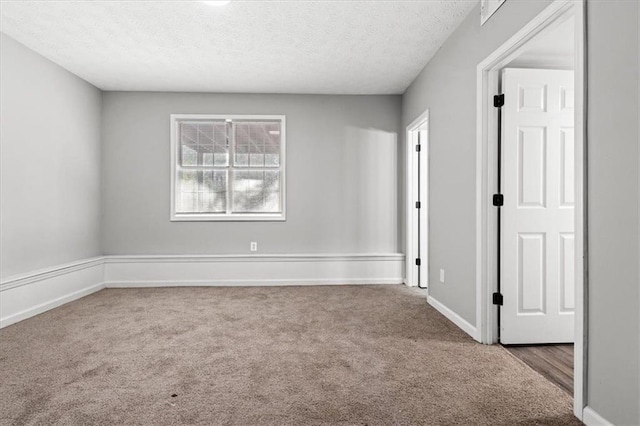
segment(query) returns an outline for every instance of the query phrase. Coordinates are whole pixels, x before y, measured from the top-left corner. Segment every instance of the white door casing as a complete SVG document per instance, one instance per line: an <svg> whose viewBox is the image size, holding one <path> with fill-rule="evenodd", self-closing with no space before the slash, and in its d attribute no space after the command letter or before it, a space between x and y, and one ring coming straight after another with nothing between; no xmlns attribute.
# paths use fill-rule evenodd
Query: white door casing
<svg viewBox="0 0 640 426"><path fill-rule="evenodd" d="M424 288L428 287L429 278L428 255L428 230L428 186L429 164L429 133L428 129L429 123L429 110L425 110L422 114L413 121L406 129L406 204L406 276L405 283L409 286L419 286ZM422 265L416 266L416 260L419 256ZM419 142L421 146L420 153L415 150ZM420 200L420 208L416 208L416 202Z"/></svg>
<svg viewBox="0 0 640 426"><path fill-rule="evenodd" d="M502 84L505 101L503 108L502 147L503 170L502 177L504 204L502 208L501 269L501 289L504 299L500 312L500 341L505 344L557 343L574 341L575 294L574 211L575 205L574 72L570 71L527 69L505 69L502 74Z"/></svg>
<svg viewBox="0 0 640 426"><path fill-rule="evenodd" d="M423 127L418 130L419 138L420 150L418 154L419 173L417 178L419 182L419 188L417 191L418 199L420 203L420 208L415 208L418 212L419 233L418 240L419 255L421 261L418 286L422 288L427 288L429 279L428 260L428 218L427 214L428 204L428 149L426 149L428 145L428 129Z"/></svg>

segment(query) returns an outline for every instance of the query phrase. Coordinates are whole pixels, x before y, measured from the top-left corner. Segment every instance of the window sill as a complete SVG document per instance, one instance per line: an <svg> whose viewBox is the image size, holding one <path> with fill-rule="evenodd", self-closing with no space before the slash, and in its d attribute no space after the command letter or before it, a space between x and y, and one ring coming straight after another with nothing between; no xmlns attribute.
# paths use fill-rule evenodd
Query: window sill
<svg viewBox="0 0 640 426"><path fill-rule="evenodd" d="M172 222L281 222L286 221L286 216L283 212L276 214L248 214L224 215L202 214L172 214L170 220Z"/></svg>

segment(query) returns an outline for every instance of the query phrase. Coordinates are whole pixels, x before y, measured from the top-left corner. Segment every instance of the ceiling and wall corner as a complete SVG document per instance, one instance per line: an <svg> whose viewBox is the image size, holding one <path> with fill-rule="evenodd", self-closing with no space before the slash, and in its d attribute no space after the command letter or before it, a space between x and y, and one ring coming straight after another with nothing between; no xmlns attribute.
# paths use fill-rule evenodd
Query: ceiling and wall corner
<svg viewBox="0 0 640 426"><path fill-rule="evenodd" d="M476 2L467 0L397 1L250 1L236 0L222 7L212 7L200 1L99 1L65 2L23 1L2 2L1 31L104 91L154 91L244 93L361 94L402 94L424 66L470 11Z"/></svg>

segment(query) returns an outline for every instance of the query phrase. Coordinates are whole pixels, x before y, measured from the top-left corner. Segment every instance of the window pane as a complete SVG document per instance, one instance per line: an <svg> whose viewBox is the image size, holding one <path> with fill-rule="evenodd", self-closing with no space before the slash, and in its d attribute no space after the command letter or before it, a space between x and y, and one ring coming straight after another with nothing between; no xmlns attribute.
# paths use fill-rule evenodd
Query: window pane
<svg viewBox="0 0 640 426"><path fill-rule="evenodd" d="M197 171L192 171L183 170L179 172L179 177L181 192L185 193L188 192L194 192L198 190L198 186Z"/></svg>
<svg viewBox="0 0 640 426"><path fill-rule="evenodd" d="M227 133L227 124L223 121L202 121L200 122L186 122L180 123L181 158L180 163L183 166L217 166L224 167L228 166L229 147Z"/></svg>
<svg viewBox="0 0 640 426"><path fill-rule="evenodd" d="M203 171L197 171L181 170L178 175L178 195L176 198L176 211L180 213L226 213L226 208L227 196L226 192L227 182L227 170Z"/></svg>
<svg viewBox="0 0 640 426"><path fill-rule="evenodd" d="M265 186L264 190L265 194L265 199L264 212L281 212L280 201L280 171L265 171Z"/></svg>
<svg viewBox="0 0 640 426"><path fill-rule="evenodd" d="M264 165L264 154L255 154L253 153L249 155L250 159L250 166L253 167L261 167L261 169Z"/></svg>
<svg viewBox="0 0 640 426"><path fill-rule="evenodd" d="M228 150L224 147L215 147L215 154L214 151L214 145L182 145L182 157L181 166L213 166L215 161L219 161L216 165L226 166L228 161L224 158L228 156Z"/></svg>
<svg viewBox="0 0 640 426"><path fill-rule="evenodd" d="M268 130L269 135L269 139L265 142L265 167L278 167L280 164L280 124L276 123L277 125Z"/></svg>
<svg viewBox="0 0 640 426"><path fill-rule="evenodd" d="M265 192L279 192L280 188L280 184L279 180L280 176L280 171L264 171L265 179Z"/></svg>
<svg viewBox="0 0 640 426"><path fill-rule="evenodd" d="M265 166L268 167L278 167L279 165L279 154L265 154Z"/></svg>
<svg viewBox="0 0 640 426"><path fill-rule="evenodd" d="M226 135L226 123L219 125L215 127L214 132L214 152L215 158L214 162L215 166L223 166L225 167L229 165L229 143L228 139Z"/></svg>
<svg viewBox="0 0 640 426"><path fill-rule="evenodd" d="M239 153L235 155L235 165L240 167L244 167L248 166L249 162L249 158L248 154L241 154Z"/></svg>
<svg viewBox="0 0 640 426"><path fill-rule="evenodd" d="M188 123L180 123L180 136L181 144L198 144L198 133L197 128L195 125Z"/></svg>
<svg viewBox="0 0 640 426"><path fill-rule="evenodd" d="M196 200L197 193L185 193L187 192L181 194L179 208L176 210L179 212L195 212Z"/></svg>
<svg viewBox="0 0 640 426"><path fill-rule="evenodd" d="M249 164L249 144L247 140L243 139L240 140L236 139L235 144L235 152L234 165L241 167L247 167ZM238 133L236 130L236 136Z"/></svg>
<svg viewBox="0 0 640 426"><path fill-rule="evenodd" d="M213 211L214 207L214 194L212 193L200 193L199 196L199 211L205 212L209 212Z"/></svg>
<svg viewBox="0 0 640 426"><path fill-rule="evenodd" d="M216 171L207 172L204 180L203 197L204 197L201 206L202 212L211 212L222 213L226 212L227 198L227 178L228 172L216 170Z"/></svg>
<svg viewBox="0 0 640 426"><path fill-rule="evenodd" d="M280 143L280 121L241 121L235 123L234 127L235 131L235 140L236 148L235 165L242 167L255 167L259 168L268 167L279 167Z"/></svg>
<svg viewBox="0 0 640 426"><path fill-rule="evenodd" d="M199 208L198 212L203 213L226 213L226 193L215 193L203 192L199 194Z"/></svg>
<svg viewBox="0 0 640 426"><path fill-rule="evenodd" d="M199 123L195 125L198 133L198 144L208 145L212 145L214 141L213 135L214 123L213 122L209 123Z"/></svg>
<svg viewBox="0 0 640 426"><path fill-rule="evenodd" d="M234 174L233 189L234 193L233 204L233 212L242 213L280 212L280 192L279 172L275 171L236 171Z"/></svg>
<svg viewBox="0 0 640 426"><path fill-rule="evenodd" d="M266 212L273 213L277 213L281 211L280 206L280 194L276 192L274 193L268 193L266 194L264 210Z"/></svg>
<svg viewBox="0 0 640 426"><path fill-rule="evenodd" d="M198 165L212 166L213 162L213 145L198 145Z"/></svg>
<svg viewBox="0 0 640 426"><path fill-rule="evenodd" d="M182 145L181 160L181 166L193 166L197 165L198 154L197 153L197 145Z"/></svg>
<svg viewBox="0 0 640 426"><path fill-rule="evenodd" d="M226 192L227 171L216 170L214 171L206 171L202 172L204 176L203 180L204 186L203 190L209 192Z"/></svg>
<svg viewBox="0 0 640 426"><path fill-rule="evenodd" d="M214 164L218 167L227 167L229 164L229 150L227 145L216 144L214 147L214 153L215 159Z"/></svg>

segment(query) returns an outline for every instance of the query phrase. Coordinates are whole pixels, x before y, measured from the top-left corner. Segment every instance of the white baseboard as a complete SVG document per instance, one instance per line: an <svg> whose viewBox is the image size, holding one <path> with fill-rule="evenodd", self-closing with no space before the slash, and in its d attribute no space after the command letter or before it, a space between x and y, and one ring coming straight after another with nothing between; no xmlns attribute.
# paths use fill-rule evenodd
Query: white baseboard
<svg viewBox="0 0 640 426"><path fill-rule="evenodd" d="M244 286L248 287L271 286L289 286L350 285L388 285L403 284L394 279L363 279L329 280L325 279L311 280L305 280L293 279L289 280L281 279L279 280L223 280L219 281L211 280L183 280L179 281L173 280L141 281L109 281L104 283L106 288L143 288L166 287L240 287Z"/></svg>
<svg viewBox="0 0 640 426"><path fill-rule="evenodd" d="M587 426L613 426L613 423L610 422L603 417L590 407L588 406L584 408L582 422Z"/></svg>
<svg viewBox="0 0 640 426"><path fill-rule="evenodd" d="M0 283L0 329L105 288L196 286L271 286L294 285L393 284L403 283L404 255L394 253L390 254L308 254L244 255L116 256L100 256L8 278Z"/></svg>
<svg viewBox="0 0 640 426"><path fill-rule="evenodd" d="M79 261L9 278L0 283L0 328L5 327L98 291L103 288L103 276L104 260L101 256Z"/></svg>
<svg viewBox="0 0 640 426"><path fill-rule="evenodd" d="M186 286L259 286L304 285L373 284L401 284L403 280L404 256L400 254L346 254L286 255L277 255L152 256L107 256L105 262L105 287L110 288Z"/></svg>
<svg viewBox="0 0 640 426"><path fill-rule="evenodd" d="M475 341L481 342L480 334L477 328L468 322L456 313L437 300L432 297L433 296L427 295L427 302L457 326L471 336Z"/></svg>

